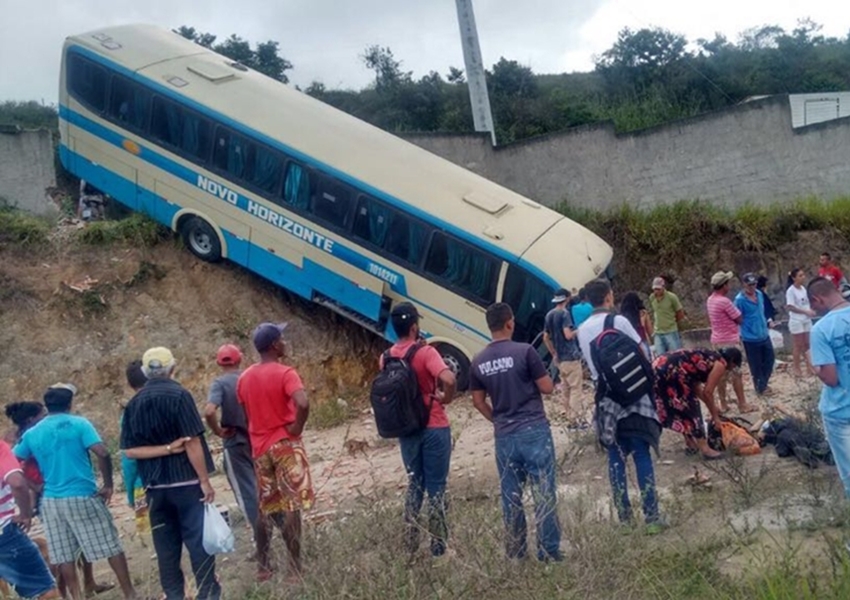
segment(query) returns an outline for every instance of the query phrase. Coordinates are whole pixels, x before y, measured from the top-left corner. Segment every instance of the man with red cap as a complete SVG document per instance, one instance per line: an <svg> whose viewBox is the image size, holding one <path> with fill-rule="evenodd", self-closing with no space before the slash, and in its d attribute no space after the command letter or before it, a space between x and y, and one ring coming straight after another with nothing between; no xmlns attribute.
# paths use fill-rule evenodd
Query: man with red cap
<svg viewBox="0 0 850 600"><path fill-rule="evenodd" d="M259 511L257 483L252 456L247 420L244 409L238 402L236 391L237 382L241 373L242 354L239 348L232 344L225 344L219 348L216 357L216 363L221 368L222 374L212 382L204 412L205 419L212 432L223 440L223 452L225 472L239 507L254 531L255 540L258 539L257 532ZM219 408L221 412L220 422L217 413Z"/></svg>

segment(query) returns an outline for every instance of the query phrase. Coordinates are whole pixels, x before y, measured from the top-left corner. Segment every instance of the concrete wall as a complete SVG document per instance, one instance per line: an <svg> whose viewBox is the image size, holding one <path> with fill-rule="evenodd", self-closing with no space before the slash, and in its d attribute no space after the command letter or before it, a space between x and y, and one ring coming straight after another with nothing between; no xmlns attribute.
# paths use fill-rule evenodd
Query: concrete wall
<svg viewBox="0 0 850 600"><path fill-rule="evenodd" d="M487 135L405 135L408 140L537 201L552 206L565 201L572 205L604 209L626 203L639 207L697 199L730 206L788 201L812 195L827 199L850 194L850 117L792 130L788 96L775 96L629 134L617 134L610 123L582 127L493 149Z"/></svg>
<svg viewBox="0 0 850 600"><path fill-rule="evenodd" d="M55 186L54 151L51 133L45 130L33 131L18 131L7 129L0 131L0 196L13 205L36 214L48 214L56 212L57 208L47 195L47 188Z"/></svg>

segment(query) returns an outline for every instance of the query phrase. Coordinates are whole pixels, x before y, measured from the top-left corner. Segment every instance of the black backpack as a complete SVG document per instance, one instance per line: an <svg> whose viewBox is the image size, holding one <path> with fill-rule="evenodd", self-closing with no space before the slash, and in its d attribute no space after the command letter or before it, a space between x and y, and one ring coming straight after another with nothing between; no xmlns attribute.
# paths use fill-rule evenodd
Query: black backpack
<svg viewBox="0 0 850 600"><path fill-rule="evenodd" d="M605 317L603 331L591 342L591 357L598 374L599 385L604 387L604 394L622 406L629 406L646 394L653 398L654 373L651 363L643 352L639 344L626 334L614 327L615 315L610 314Z"/></svg>
<svg viewBox="0 0 850 600"><path fill-rule="evenodd" d="M421 345L415 342L403 358L392 357L389 351L384 352L382 368L371 384L370 399L379 435L384 438L395 438L408 436L425 428L428 422L430 411L423 401L422 392L416 375L412 367L412 359Z"/></svg>

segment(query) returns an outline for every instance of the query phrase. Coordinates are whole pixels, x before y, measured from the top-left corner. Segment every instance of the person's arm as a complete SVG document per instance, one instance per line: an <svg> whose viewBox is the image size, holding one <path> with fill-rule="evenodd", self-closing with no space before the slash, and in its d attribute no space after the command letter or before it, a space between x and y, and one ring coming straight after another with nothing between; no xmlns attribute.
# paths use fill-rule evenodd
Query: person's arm
<svg viewBox="0 0 850 600"><path fill-rule="evenodd" d="M741 297L740 295L735 297L735 301L728 304L726 304L725 312L734 322L740 325L743 320L743 314L739 305L739 301Z"/></svg>
<svg viewBox="0 0 850 600"><path fill-rule="evenodd" d="M651 339L654 335L654 327L651 319L649 316L648 311L644 309L640 313L640 318L648 339Z"/></svg>
<svg viewBox="0 0 850 600"><path fill-rule="evenodd" d="M127 448L122 451L127 458L134 459L147 459L158 458L174 454L181 453L186 451L185 446L190 437L183 437L174 441L169 444L148 446L139 446L131 448Z"/></svg>
<svg viewBox="0 0 850 600"><path fill-rule="evenodd" d="M292 394L292 399L296 406L296 416L294 422L287 426L287 430L292 437L297 437L301 436L309 414L309 402L304 390L300 389Z"/></svg>
<svg viewBox="0 0 850 600"><path fill-rule="evenodd" d="M828 387L837 387L839 384L837 368L836 369L837 361L834 350L831 345L831 341L825 333L816 325L811 332L811 362L816 373L821 381Z"/></svg>
<svg viewBox="0 0 850 600"><path fill-rule="evenodd" d="M552 379L548 374L535 380L536 385L541 394L546 395L551 394L554 390L554 384Z"/></svg>
<svg viewBox="0 0 850 600"><path fill-rule="evenodd" d="M97 458L99 469L103 480L103 484L98 493L107 505L110 503L113 493L114 486L113 481L113 466L111 457L108 451L101 441L93 445L88 448Z"/></svg>
<svg viewBox="0 0 850 600"><path fill-rule="evenodd" d="M839 383L837 369L835 364L827 364L829 365L813 366L820 380L828 387L837 387Z"/></svg>
<svg viewBox="0 0 850 600"><path fill-rule="evenodd" d="M543 340L545 346L548 350L554 361L557 361L557 357L556 350L548 332L549 331L544 331Z"/></svg>
<svg viewBox="0 0 850 600"><path fill-rule="evenodd" d="M473 390L472 395L472 399L473 405L479 413L483 415L488 421L493 422L493 411L491 406L486 397L486 392L483 390Z"/></svg>
<svg viewBox="0 0 850 600"><path fill-rule="evenodd" d="M554 390L554 384L540 356L532 346L528 344L527 351L526 360L528 368L528 373L535 383L539 392L544 395L551 394Z"/></svg>
<svg viewBox="0 0 850 600"><path fill-rule="evenodd" d="M720 415L717 405L714 399L714 393L717 386L720 382L726 372L726 367L721 361L716 362L709 375L705 384L700 387L700 397L705 404L712 418L715 422L719 421Z"/></svg>
<svg viewBox="0 0 850 600"><path fill-rule="evenodd" d="M573 319L569 311L565 310L563 313L561 330L566 340L572 341L572 340L576 339L578 335L577 328L575 328Z"/></svg>
<svg viewBox="0 0 850 600"><path fill-rule="evenodd" d="M437 381L439 385L434 395L434 399L444 405L450 404L454 398L456 387L456 377L454 373L445 362L437 349L431 346L422 348L418 351L416 356L420 356L420 353L426 353L422 358L427 373Z"/></svg>
<svg viewBox="0 0 850 600"><path fill-rule="evenodd" d="M30 529L32 517L32 498L28 484L22 472L17 470L7 474L5 480L10 489L16 504L20 512L13 518L13 522L26 532Z"/></svg>
<svg viewBox="0 0 850 600"><path fill-rule="evenodd" d="M437 400L444 406L450 404L454 399L456 391L456 375L452 370L447 368L442 371L438 377L438 381L441 385L441 389L438 389L436 395Z"/></svg>
<svg viewBox="0 0 850 600"><path fill-rule="evenodd" d="M209 476L206 466L205 454L204 454L201 436L194 436L185 441L185 452L190 462L198 477L203 494L202 501L205 503L212 503L215 498L215 493L210 483Z"/></svg>
<svg viewBox="0 0 850 600"><path fill-rule="evenodd" d="M209 391L207 404L205 405L203 413L204 418L211 431L217 436L222 439L232 437L235 433L232 429L221 427L216 412L218 408L223 405L225 392L220 380L216 379L212 383Z"/></svg>

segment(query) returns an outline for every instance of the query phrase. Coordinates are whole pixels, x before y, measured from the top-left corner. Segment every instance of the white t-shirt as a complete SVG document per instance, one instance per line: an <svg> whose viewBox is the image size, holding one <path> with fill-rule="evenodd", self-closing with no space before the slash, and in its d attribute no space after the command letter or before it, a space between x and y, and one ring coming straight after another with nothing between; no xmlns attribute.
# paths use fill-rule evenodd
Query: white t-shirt
<svg viewBox="0 0 850 600"><path fill-rule="evenodd" d="M810 310L810 305L806 289L801 287L799 289L793 285L786 290L786 305L793 306L800 309ZM811 322L811 318L807 315L795 312L789 311L789 321L799 322L803 323L807 322Z"/></svg>
<svg viewBox="0 0 850 600"><path fill-rule="evenodd" d="M598 374L592 360L590 348L593 341L603 330L605 318L609 313L605 312L593 313L588 319L584 321L578 329L578 335L579 345L584 359L588 366L592 376L593 380L597 380ZM633 339L636 343L641 344L641 338L627 318L617 315L614 321L614 328L621 331Z"/></svg>

